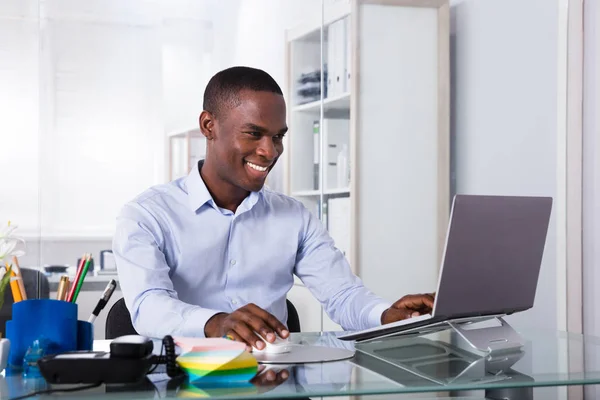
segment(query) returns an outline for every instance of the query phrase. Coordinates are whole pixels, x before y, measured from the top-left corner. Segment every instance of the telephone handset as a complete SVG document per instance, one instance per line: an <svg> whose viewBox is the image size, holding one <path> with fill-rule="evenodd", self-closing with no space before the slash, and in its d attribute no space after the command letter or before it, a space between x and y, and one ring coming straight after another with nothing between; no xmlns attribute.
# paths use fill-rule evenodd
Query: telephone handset
<svg viewBox="0 0 600 400"><path fill-rule="evenodd" d="M76 351L47 356L40 359L38 363L41 373L48 383L54 384L95 383L134 383L142 381L146 375L150 372L152 367L161 364L167 364L167 373L171 378L182 374L175 361L175 346L171 336L164 337L162 345L166 355L157 356L152 354L153 346L153 341L143 336L133 335L127 335L113 340L110 345L110 352L86 351Z"/></svg>

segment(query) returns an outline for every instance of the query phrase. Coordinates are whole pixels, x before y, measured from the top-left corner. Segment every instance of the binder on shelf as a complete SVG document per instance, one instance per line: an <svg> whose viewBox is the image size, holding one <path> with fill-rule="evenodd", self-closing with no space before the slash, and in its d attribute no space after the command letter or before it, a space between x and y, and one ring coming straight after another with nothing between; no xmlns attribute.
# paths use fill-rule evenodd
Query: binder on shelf
<svg viewBox="0 0 600 400"><path fill-rule="evenodd" d="M350 182L349 173L349 155L348 148L347 144L342 144L341 148L338 154L337 159L336 165L337 169L337 177L336 188L344 188L349 187Z"/></svg>
<svg viewBox="0 0 600 400"><path fill-rule="evenodd" d="M320 122L317 120L313 122L313 189L318 190L320 186L319 177L320 179L320 170L319 166L320 162Z"/></svg>
<svg viewBox="0 0 600 400"><path fill-rule="evenodd" d="M346 17L335 22L337 25L337 41L336 45L337 53L337 62L338 66L337 75L337 95L340 95L346 91L346 85L345 81L346 73Z"/></svg>
<svg viewBox="0 0 600 400"><path fill-rule="evenodd" d="M334 23L327 26L328 37L327 42L327 83L326 81L327 88L326 92L328 98L336 96L335 86L334 84L337 67L336 65L335 42L335 23Z"/></svg>
<svg viewBox="0 0 600 400"><path fill-rule="evenodd" d="M349 138L350 124L348 119L327 119L323 119L323 125L321 130L326 144L324 158L324 180L325 190L348 187L348 183L341 183L338 179L338 175L345 176L349 174ZM346 153L340 154L346 147ZM340 166L340 161L344 164ZM344 163L344 156L346 162Z"/></svg>
<svg viewBox="0 0 600 400"><path fill-rule="evenodd" d="M322 223L326 230L328 229L329 212L328 211L328 202L326 201L324 201L322 205L322 212L321 219Z"/></svg>
<svg viewBox="0 0 600 400"><path fill-rule="evenodd" d="M351 66L351 30L351 21L350 16L344 17L344 23L345 27L344 30L345 36L343 39L346 51L344 56L345 60L345 76L343 80L344 84L343 88L343 92L346 93L350 92Z"/></svg>
<svg viewBox="0 0 600 400"><path fill-rule="evenodd" d="M328 205L327 210L327 228L331 237L334 241L336 246L347 258L349 257L350 243L350 197L340 197L338 198L331 198L327 200Z"/></svg>
<svg viewBox="0 0 600 400"><path fill-rule="evenodd" d="M346 30L347 28L346 23L347 17L334 22L335 28L335 42L334 46L336 61L335 60L336 70L336 76L335 87L336 95L340 95L346 92L346 70L347 34Z"/></svg>

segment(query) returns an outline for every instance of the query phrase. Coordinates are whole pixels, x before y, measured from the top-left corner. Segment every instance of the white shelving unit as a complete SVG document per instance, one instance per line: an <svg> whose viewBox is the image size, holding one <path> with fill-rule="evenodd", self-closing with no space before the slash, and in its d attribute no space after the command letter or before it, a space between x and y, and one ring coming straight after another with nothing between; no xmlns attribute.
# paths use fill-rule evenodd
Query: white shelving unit
<svg viewBox="0 0 600 400"><path fill-rule="evenodd" d="M321 219L340 249L345 253L353 270L372 291L392 301L408 293L435 290L448 219L450 201L449 180L449 0L346 0L326 3L322 19L308 22L287 31L286 43L287 91L290 134L287 138L285 158L285 191L300 200ZM327 317L323 316L322 329L333 327Z"/></svg>
<svg viewBox="0 0 600 400"><path fill-rule="evenodd" d="M180 132L174 132L168 135L169 145L169 180L177 179L188 174L193 165L205 157L206 149L206 140L198 128Z"/></svg>

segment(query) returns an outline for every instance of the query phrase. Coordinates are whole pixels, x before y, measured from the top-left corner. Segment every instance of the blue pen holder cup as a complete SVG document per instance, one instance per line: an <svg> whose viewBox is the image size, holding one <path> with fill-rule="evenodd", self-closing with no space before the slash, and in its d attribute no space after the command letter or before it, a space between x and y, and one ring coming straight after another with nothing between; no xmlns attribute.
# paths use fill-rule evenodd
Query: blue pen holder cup
<svg viewBox="0 0 600 400"><path fill-rule="evenodd" d="M18 368L22 366L24 355L35 340L43 338L48 341L48 347L45 354L56 354L69 351L82 350L92 350L93 344L93 325L86 321L78 321L77 316L77 304L51 299L33 299L18 302L12 305L12 320L6 321L6 336L11 342L8 363L9 367Z"/></svg>

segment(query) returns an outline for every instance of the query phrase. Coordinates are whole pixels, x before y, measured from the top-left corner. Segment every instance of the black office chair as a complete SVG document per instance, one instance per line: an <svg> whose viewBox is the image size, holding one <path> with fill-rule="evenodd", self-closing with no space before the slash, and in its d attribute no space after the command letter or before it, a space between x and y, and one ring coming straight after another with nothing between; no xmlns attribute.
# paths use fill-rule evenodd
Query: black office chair
<svg viewBox="0 0 600 400"><path fill-rule="evenodd" d="M121 336L128 335L136 335L138 334L132 324L131 317L123 298L121 298L112 306L108 313L105 328L105 339L114 339ZM290 332L300 332L300 323L298 314L296 309L290 301L286 299L288 314L288 328Z"/></svg>
<svg viewBox="0 0 600 400"><path fill-rule="evenodd" d="M28 299L35 299L39 298L44 299L48 299L50 294L50 287L48 279L43 273L35 269L21 268L21 272L26 294ZM5 338L5 325L7 321L12 319L12 306L14 301L10 287L9 285L5 290L4 297L4 304L0 311L0 334Z"/></svg>

